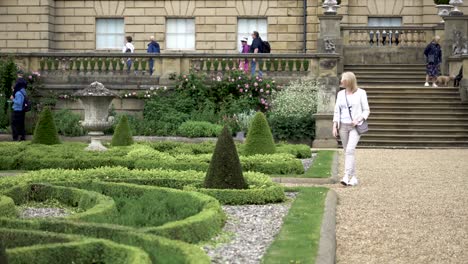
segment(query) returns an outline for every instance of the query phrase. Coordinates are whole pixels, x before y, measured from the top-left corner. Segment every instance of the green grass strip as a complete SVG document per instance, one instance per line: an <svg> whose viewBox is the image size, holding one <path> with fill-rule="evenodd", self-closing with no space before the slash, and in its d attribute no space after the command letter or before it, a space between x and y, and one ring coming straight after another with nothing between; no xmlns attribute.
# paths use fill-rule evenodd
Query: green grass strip
<svg viewBox="0 0 468 264"><path fill-rule="evenodd" d="M310 263L315 263L315 261L318 250L322 220L324 211L324 204L328 190L327 188L319 187L300 187L298 195L291 207L288 214L284 219L284 223L278 235L267 251L261 263L275 264L290 263L299 263L303 264Z"/></svg>
<svg viewBox="0 0 468 264"><path fill-rule="evenodd" d="M305 178L327 178L331 177L332 171L333 159L335 152L336 151L330 150L320 150L322 151L318 151L317 155L313 162L312 167L307 170L304 175Z"/></svg>

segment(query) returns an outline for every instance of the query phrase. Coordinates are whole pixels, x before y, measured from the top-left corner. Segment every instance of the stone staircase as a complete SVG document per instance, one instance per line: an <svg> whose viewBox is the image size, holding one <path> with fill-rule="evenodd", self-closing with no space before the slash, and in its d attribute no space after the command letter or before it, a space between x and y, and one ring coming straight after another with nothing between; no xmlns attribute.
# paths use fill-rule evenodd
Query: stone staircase
<svg viewBox="0 0 468 264"><path fill-rule="evenodd" d="M395 64L393 65L345 65L345 71L353 71L358 79L359 86L367 91L371 112L369 119L369 125L370 131L362 137L359 147L425 148L468 148L468 104L461 102L458 88L450 87L424 87L425 73L425 66L421 64Z"/></svg>

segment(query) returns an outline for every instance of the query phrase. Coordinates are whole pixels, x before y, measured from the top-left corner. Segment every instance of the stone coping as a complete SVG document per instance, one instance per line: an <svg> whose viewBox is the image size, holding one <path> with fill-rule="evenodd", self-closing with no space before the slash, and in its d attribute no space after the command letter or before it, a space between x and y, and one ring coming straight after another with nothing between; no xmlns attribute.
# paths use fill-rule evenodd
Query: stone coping
<svg viewBox="0 0 468 264"><path fill-rule="evenodd" d="M324 207L325 207L321 226L319 245L318 251L315 264L334 264L336 261L336 210L338 199L337 193L333 190L329 189L325 202Z"/></svg>
<svg viewBox="0 0 468 264"><path fill-rule="evenodd" d="M0 52L0 56L9 56L13 55L16 57L56 57L60 58L65 57L103 57L142 58L197 58L195 59L204 58L312 58L340 58L340 54L334 53L277 53L246 54L230 53L162 53L158 54L140 53L128 53L112 52L114 53L106 52L13 52L10 53L6 52Z"/></svg>
<svg viewBox="0 0 468 264"><path fill-rule="evenodd" d="M383 29L388 30L433 30L438 27L438 25L436 26L341 26L341 29L344 30L379 30Z"/></svg>

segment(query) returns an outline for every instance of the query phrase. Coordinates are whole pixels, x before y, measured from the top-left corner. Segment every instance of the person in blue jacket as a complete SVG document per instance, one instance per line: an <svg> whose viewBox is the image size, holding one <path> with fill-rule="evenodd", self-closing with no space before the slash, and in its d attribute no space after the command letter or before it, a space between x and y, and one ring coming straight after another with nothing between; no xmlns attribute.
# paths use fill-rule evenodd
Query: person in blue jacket
<svg viewBox="0 0 468 264"><path fill-rule="evenodd" d="M155 53L159 54L160 52L160 47L159 43L158 43L154 40L154 36L151 36L150 39L150 43L148 44L147 53ZM152 75L153 74L154 62L153 58L150 58L149 63L150 71L150 75Z"/></svg>
<svg viewBox="0 0 468 264"><path fill-rule="evenodd" d="M27 81L23 77L23 73L20 69L17 73L18 78L13 88L13 93L10 98L13 103L12 107L11 124L13 141L19 141L17 140L23 141L26 139L25 126L25 111L23 110L23 106L26 95Z"/></svg>

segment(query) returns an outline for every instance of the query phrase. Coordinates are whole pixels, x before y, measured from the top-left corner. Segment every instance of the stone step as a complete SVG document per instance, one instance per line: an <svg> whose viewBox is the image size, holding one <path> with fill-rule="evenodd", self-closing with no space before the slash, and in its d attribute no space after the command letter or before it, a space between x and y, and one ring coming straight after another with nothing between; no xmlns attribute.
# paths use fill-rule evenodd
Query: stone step
<svg viewBox="0 0 468 264"><path fill-rule="evenodd" d="M370 129L464 129L462 130L468 129L468 124L462 122L456 123L448 121L429 122L415 121L402 120L399 122L395 121L381 120L369 120L369 125Z"/></svg>
<svg viewBox="0 0 468 264"><path fill-rule="evenodd" d="M421 75L406 75L404 76L396 74L386 74L384 75L372 74L366 73L368 74L356 75L358 82L362 83L366 81L367 80L383 80L387 81L398 82L403 81L401 82L412 80L425 80L425 75L419 74Z"/></svg>
<svg viewBox="0 0 468 264"><path fill-rule="evenodd" d="M380 95L369 95L368 100L370 104L383 102L382 103L388 102L393 100L396 101L402 101L402 103L409 104L418 103L416 102L425 103L435 103L440 102L455 103L461 103L461 99L460 96L439 96L437 97L424 95L418 96L402 96Z"/></svg>
<svg viewBox="0 0 468 264"><path fill-rule="evenodd" d="M397 107L383 105L379 104L374 104L376 105L372 105L371 112L377 111L390 111L394 113L405 112L431 112L435 111L447 113L456 112L461 112L468 113L468 105L460 104L462 105L436 106L438 107L430 106L415 106L411 105L405 106L405 105Z"/></svg>
<svg viewBox="0 0 468 264"><path fill-rule="evenodd" d="M397 108L405 106L426 107L434 107L432 108L437 109L440 107L449 107L465 106L467 105L459 100L455 101L455 100L447 102L448 101L438 101L424 100L422 101L418 100L414 100L409 103L405 100L399 99L401 100L395 99L393 100L383 100L375 102L369 100L369 104L371 109L371 112L374 107L390 107Z"/></svg>
<svg viewBox="0 0 468 264"><path fill-rule="evenodd" d="M410 69L406 70L393 70L369 69L355 70L349 69L350 72L351 70L358 78L363 75L373 75L378 76L395 75L406 76L410 75L425 76L427 71L423 70L414 70Z"/></svg>
<svg viewBox="0 0 468 264"><path fill-rule="evenodd" d="M398 112L400 113L390 112L372 111L371 116L372 114L371 118L390 117L396 117L394 118L403 117L423 118L430 117L444 118L459 117L464 117L468 118L468 111L450 111L452 112L437 111L431 110L433 111L419 112L415 111L411 112Z"/></svg>
<svg viewBox="0 0 468 264"><path fill-rule="evenodd" d="M468 126L468 117L452 117L448 118L440 117L409 117L398 115L399 116L391 117L374 117L370 116L369 118L369 122L370 124L375 123L400 123L398 122L406 123L410 123L412 122L424 124L428 123L429 124L445 123L458 124L467 124Z"/></svg>
<svg viewBox="0 0 468 264"><path fill-rule="evenodd" d="M377 89L369 89L371 90L366 90L368 96L389 96L406 98L407 97L416 97L420 96L429 97L453 97L460 98L460 95L458 91L425 91L421 89L420 91L414 90L416 91L402 91L386 90L380 91Z"/></svg>
<svg viewBox="0 0 468 264"><path fill-rule="evenodd" d="M441 133L441 134L413 134L375 134L370 132L365 134L361 137L364 139L381 140L399 140L403 139L408 140L438 140L440 141L445 140L449 137L451 141L468 141L468 134L453 134L449 135Z"/></svg>
<svg viewBox="0 0 468 264"><path fill-rule="evenodd" d="M367 139L362 139L359 143L358 148L363 147L376 147L380 148L384 147L399 148L435 148L433 147L440 148L440 147L447 148L468 148L468 141L444 140L403 140L405 139L397 140L389 140Z"/></svg>
<svg viewBox="0 0 468 264"><path fill-rule="evenodd" d="M463 129L463 128L452 127L442 128L416 128L418 129L410 128L376 128L372 127L369 134L376 135L381 135L381 134L385 135L389 134L394 135L442 135L446 136L455 135L463 135L468 136L468 128Z"/></svg>
<svg viewBox="0 0 468 264"><path fill-rule="evenodd" d="M459 88L457 87L424 87L423 85L417 86L368 86L360 85L360 87L368 92L370 91L381 92L389 92L387 91L394 92L422 92L420 93L427 92L450 92L459 93Z"/></svg>

